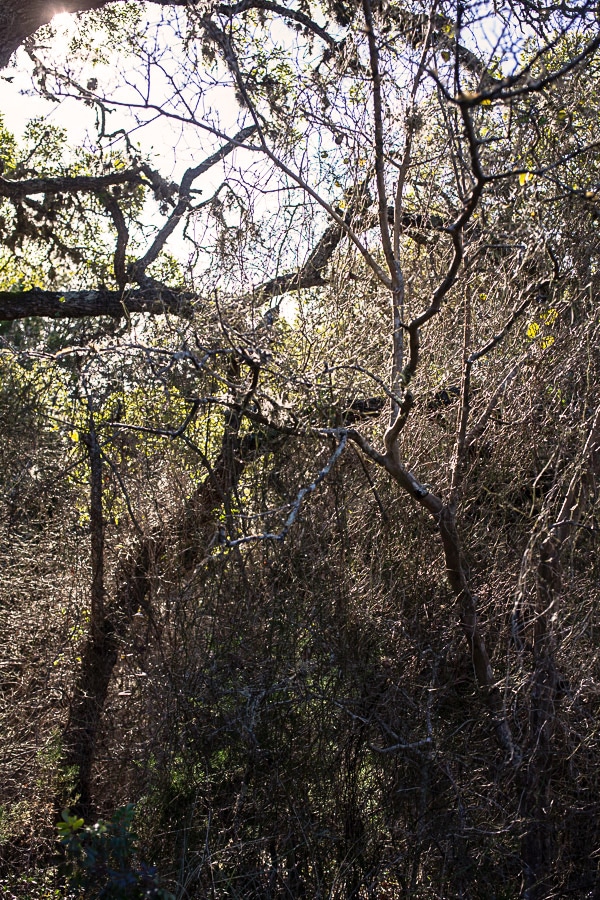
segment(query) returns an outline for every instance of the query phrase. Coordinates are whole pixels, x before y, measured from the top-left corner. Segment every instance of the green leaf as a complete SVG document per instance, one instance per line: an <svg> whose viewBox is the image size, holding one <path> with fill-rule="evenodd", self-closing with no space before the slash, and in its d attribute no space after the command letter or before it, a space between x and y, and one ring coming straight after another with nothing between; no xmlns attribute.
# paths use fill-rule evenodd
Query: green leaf
<svg viewBox="0 0 600 900"><path fill-rule="evenodd" d="M63 821L58 822L56 826L60 837L64 840L81 829L84 825L84 820L76 815L71 814L68 809L64 809L61 813L61 817Z"/></svg>

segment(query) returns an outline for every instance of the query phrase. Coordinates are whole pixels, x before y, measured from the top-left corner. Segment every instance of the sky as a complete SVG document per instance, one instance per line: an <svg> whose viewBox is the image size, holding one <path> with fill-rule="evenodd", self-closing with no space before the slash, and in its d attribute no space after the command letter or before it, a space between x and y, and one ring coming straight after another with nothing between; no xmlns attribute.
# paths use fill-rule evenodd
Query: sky
<svg viewBox="0 0 600 900"><path fill-rule="evenodd" d="M143 56L128 56L117 43L105 62L92 65L93 52L85 49L78 53L70 51L70 43L79 26L88 20L64 14L56 15L52 24L55 31L49 54L70 70L73 77L83 86L92 75L100 83L96 93L104 95L113 111L109 118L109 131L126 130L134 142L139 139L141 151L166 178L179 182L187 166L197 164L224 142L200 127L173 121L142 109L136 114L145 123L137 128L134 116L125 106L132 99L142 103L147 96L157 107L168 108L169 96L176 97L179 104L188 103L200 122L210 122L225 134L234 135L241 125L240 108L231 89L218 84L223 74L216 66L213 86L205 88L206 80L211 78L210 67L198 56L198 70L203 72L194 82L193 54L199 52L193 43L186 45L187 61L178 67L177 50L171 51L183 37L178 31L177 13L166 12L149 4L143 8L145 34L152 60L145 69ZM13 65L0 75L0 107L5 126L20 138L28 121L42 116L50 123L67 129L69 144L93 148L95 140L95 111L78 100L67 98L52 102L42 98L32 87L31 74L32 62L22 48L17 54ZM222 165L217 165L202 177L197 186L203 190L202 199L209 197L224 179L225 171L236 165L238 183L242 188L245 172L263 186L263 194L257 193L257 210L275 202L267 193L269 176L257 171L266 165L255 152L237 151ZM495 45L499 35L487 19L479 36L484 47ZM176 234L170 241L170 248L178 256L185 255L187 249ZM328 145L324 153L322 148L306 147L307 156L332 154ZM281 25L275 40L290 41L290 30ZM159 224L158 212L152 212L149 225ZM249 166L254 161L254 172L250 173Z"/></svg>
<svg viewBox="0 0 600 900"><path fill-rule="evenodd" d="M96 117L94 111L77 100L66 97L54 102L41 97L32 84L32 64L25 51L21 48L14 57L10 67L0 75L0 112L3 116L5 126L18 138L22 136L28 122L33 118L42 117L52 124L67 129L70 144L75 146L94 142ZM146 120L146 125L136 130L133 116L115 106L108 120L110 132L124 127L134 140L139 140L144 152L151 153L157 166L165 177L179 180L187 167L198 163L198 130L167 121L152 113L140 113ZM129 83L125 88L117 74L127 63L114 52L109 64L81 65L82 79L93 76L100 81L99 93L103 92L109 100L140 100L145 90L142 75L131 68L128 72ZM69 53L70 42L77 29L77 19L71 15L62 13L55 16L51 23L57 34L46 47L50 49L50 60ZM235 122L239 109L231 91L221 91L211 99L223 132L233 134L237 129ZM168 96L169 86L159 82L160 69L153 70L153 88L152 99L159 104ZM147 30L158 24L159 14L152 15L151 8L145 17ZM72 71L77 74L78 61L73 58ZM214 141L206 144L208 153L214 149Z"/></svg>
<svg viewBox="0 0 600 900"><path fill-rule="evenodd" d="M50 124L67 129L69 146L94 148L97 133L95 111L78 100L66 97L55 102L42 97L32 84L32 62L22 47L14 57L9 68L0 75L0 109L5 127L20 140L29 121L41 117ZM193 127L174 122L152 113L139 112L145 124L138 129L132 113L113 104L113 109L108 119L108 131L126 130L134 143L139 140L141 151L166 179L179 182L188 166L195 166L225 141ZM83 85L91 75L99 80L99 92L111 99L139 99L145 89L144 78L132 68L127 71L127 59L119 59L118 52L112 52L108 65L79 65L79 60L74 58L71 71ZM236 123L239 111L232 92L216 87L210 104L217 110L206 109L209 119L220 125L224 133L234 135L240 126ZM71 41L78 28L77 18L67 14L58 14L51 23L57 34L46 46L49 50L48 59L68 57ZM202 199L211 195L224 180L226 166L217 164L203 176L195 186L203 191ZM153 71L153 100L159 104L169 91L168 83L160 83L160 67ZM183 244L180 230L169 240L169 249L182 259L188 256L189 246ZM157 213L155 203L148 206L149 224L160 225L164 221ZM150 8L145 23L148 34L161 17ZM124 86L118 70L125 71L128 84ZM115 147L122 146L122 138L116 138ZM233 155L225 162L229 167L233 161ZM85 52L80 56L85 61Z"/></svg>

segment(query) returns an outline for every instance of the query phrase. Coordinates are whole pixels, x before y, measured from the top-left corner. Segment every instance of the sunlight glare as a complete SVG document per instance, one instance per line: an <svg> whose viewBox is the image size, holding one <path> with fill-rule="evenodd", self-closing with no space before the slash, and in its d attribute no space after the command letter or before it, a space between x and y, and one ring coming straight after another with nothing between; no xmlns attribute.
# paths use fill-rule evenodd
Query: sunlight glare
<svg viewBox="0 0 600 900"><path fill-rule="evenodd" d="M51 20L51 24L55 27L62 29L68 28L69 24L70 24L74 14L67 12L63 11L59 11L53 15Z"/></svg>
<svg viewBox="0 0 600 900"><path fill-rule="evenodd" d="M72 13L63 11L59 11L51 18L50 25L55 32L55 39L58 45L65 45L70 39L74 30L74 17Z"/></svg>
<svg viewBox="0 0 600 900"><path fill-rule="evenodd" d="M57 48L61 46L64 48L73 36L76 26L76 20L73 13L66 12L58 6L58 11L52 17L50 21L50 26L54 32L54 38Z"/></svg>

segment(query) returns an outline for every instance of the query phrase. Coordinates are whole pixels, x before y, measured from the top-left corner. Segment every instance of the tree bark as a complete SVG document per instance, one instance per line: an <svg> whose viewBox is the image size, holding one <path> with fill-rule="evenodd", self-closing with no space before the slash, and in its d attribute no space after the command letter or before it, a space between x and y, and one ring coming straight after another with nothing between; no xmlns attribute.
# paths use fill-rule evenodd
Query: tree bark
<svg viewBox="0 0 600 900"><path fill-rule="evenodd" d="M72 13L97 9L107 5L108 0L43 0L3 0L2 6L0 10L0 69L5 68L8 64L12 55L23 42L27 38L34 34L41 27L49 23L54 15L61 12Z"/></svg>
<svg viewBox="0 0 600 900"><path fill-rule="evenodd" d="M554 826L551 819L553 779L555 775L555 738L561 679L556 663L557 640L553 623L562 589L561 552L583 515L600 469L600 408L598 406L583 450L580 463L564 495L557 521L550 526L540 544L536 574L534 616L532 631L533 668L529 701L529 731L527 745L527 764L524 768L521 789L521 811L525 826L521 844L521 851L525 880L524 900L543 900L553 894L552 865L556 858Z"/></svg>
<svg viewBox="0 0 600 900"><path fill-rule="evenodd" d="M2 6L0 10L0 70L7 66L12 55L24 41L44 25L48 24L56 13L74 13L103 8L111 2L126 2L126 0L2 0ZM254 8L274 11L297 22L317 34L330 46L335 46L335 41L327 32L304 13L267 0L242 0L232 5L220 3L217 7L217 11L222 14L232 16ZM184 6L192 4L197 0L151 0L151 2L166 6Z"/></svg>
<svg viewBox="0 0 600 900"><path fill-rule="evenodd" d="M16 293L12 292L0 292L0 320L9 321L32 317L44 317L52 319L81 318L103 316L121 318L131 313L141 313L162 314L168 312L181 315L192 314L195 295L158 285L153 285L146 288L120 292L107 289L71 291L48 291L37 289Z"/></svg>
<svg viewBox="0 0 600 900"><path fill-rule="evenodd" d="M77 770L76 791L80 808L87 813L91 798L90 778L99 704L103 704L106 693L104 674L107 664L112 668L117 655L113 623L105 615L104 561L104 532L102 479L103 473L102 458L92 413L90 414L89 431L85 439L88 447L90 467L90 518L91 576L90 619L88 638L82 656L80 679L76 687L71 715L73 726L69 741L65 742L67 753L67 764Z"/></svg>
<svg viewBox="0 0 600 900"><path fill-rule="evenodd" d="M148 609L154 566L166 547L165 534L141 537L134 552L122 562L118 588L112 601L105 600L102 581L103 561L103 538L101 534L101 504L98 509L98 474L101 480L100 456L95 435L89 437L92 478L92 609L90 627L81 656L81 665L74 689L69 718L63 734L66 765L75 771L74 794L77 799L74 808L88 822L94 815L92 775L99 730L112 675L119 653L137 611ZM182 513L166 531L166 535L194 535L186 544L183 555L185 566L193 566L204 552L214 526L214 510L223 504L235 489L247 463L261 452L257 442L241 444L238 438L240 418L236 412L229 412L220 454L211 472L187 501Z"/></svg>

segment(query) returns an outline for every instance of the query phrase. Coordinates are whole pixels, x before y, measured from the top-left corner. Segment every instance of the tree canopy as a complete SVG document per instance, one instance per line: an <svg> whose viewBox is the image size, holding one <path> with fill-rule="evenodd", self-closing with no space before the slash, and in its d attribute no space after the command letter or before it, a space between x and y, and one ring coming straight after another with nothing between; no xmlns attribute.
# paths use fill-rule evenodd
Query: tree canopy
<svg viewBox="0 0 600 900"><path fill-rule="evenodd" d="M2 667L5 776L0 822L4 885L17 895L35 867L43 900L61 883L51 844L58 807L64 844L75 854L81 896L161 896L158 879L143 868L118 885L95 842L130 828L133 807L84 837L80 829L134 800L141 843L176 897L593 897L600 888L595 852L598 844L596 480L600 472L600 365L597 311L600 135L598 113L600 28L595 3L375 2L68 3L52 22L53 4L28 1L0 12L0 61L6 81L27 79L49 113L25 125L0 120L0 363L2 374L2 622L8 640ZM22 845L28 827L37 836L27 864Z"/></svg>

